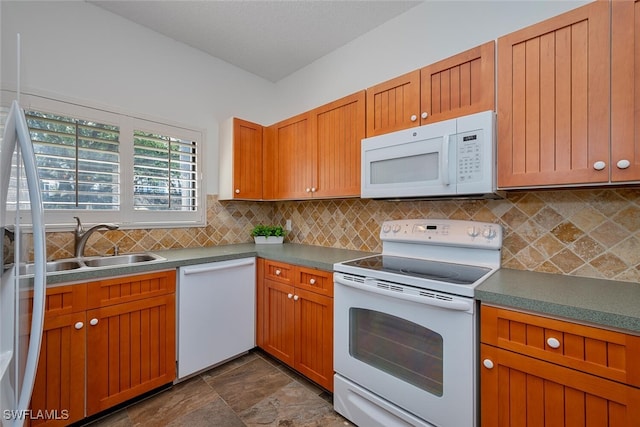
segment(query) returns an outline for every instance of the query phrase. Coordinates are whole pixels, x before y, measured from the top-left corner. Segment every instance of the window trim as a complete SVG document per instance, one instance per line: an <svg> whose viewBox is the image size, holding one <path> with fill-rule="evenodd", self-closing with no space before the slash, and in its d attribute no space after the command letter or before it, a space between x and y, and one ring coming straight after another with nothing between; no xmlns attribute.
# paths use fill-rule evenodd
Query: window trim
<svg viewBox="0 0 640 427"><path fill-rule="evenodd" d="M162 120L111 111L107 109L31 94L22 93L20 102L22 109L39 111L117 126L120 128L120 177L121 193L120 209L111 211L78 209L58 210L45 210L46 231L67 231L75 226L74 216L79 216L84 224L89 225L106 222L116 224L122 229L202 227L206 225L206 198L203 187L204 183L202 168L204 161L204 131ZM196 141L196 190L197 206L195 211L178 211L134 210L133 205L133 151L134 129L158 133L178 138ZM0 90L3 105L16 97L14 91Z"/></svg>

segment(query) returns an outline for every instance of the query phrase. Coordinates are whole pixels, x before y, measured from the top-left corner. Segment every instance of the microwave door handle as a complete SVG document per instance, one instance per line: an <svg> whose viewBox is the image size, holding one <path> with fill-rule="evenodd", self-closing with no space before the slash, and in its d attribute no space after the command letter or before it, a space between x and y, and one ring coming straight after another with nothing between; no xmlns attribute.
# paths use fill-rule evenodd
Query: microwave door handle
<svg viewBox="0 0 640 427"><path fill-rule="evenodd" d="M442 172L442 182L444 186L450 186L449 169L449 139L450 135L446 134L443 137L443 142L442 169L441 174Z"/></svg>

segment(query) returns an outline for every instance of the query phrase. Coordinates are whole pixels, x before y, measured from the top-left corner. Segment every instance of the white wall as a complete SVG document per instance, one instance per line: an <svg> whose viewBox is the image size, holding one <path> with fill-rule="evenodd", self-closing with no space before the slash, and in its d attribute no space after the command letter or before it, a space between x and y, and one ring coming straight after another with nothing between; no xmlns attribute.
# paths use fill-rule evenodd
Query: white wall
<svg viewBox="0 0 640 427"><path fill-rule="evenodd" d="M22 33L22 91L49 94L65 99L162 120L204 130L206 134L205 189L210 195L218 192L218 124L232 115L263 124L270 124L488 41L514 30L578 6L586 1L559 1L549 0L527 1L428 1L410 10L275 84L269 82L83 1L2 1L0 2L1 38L0 89L14 89L16 80L15 33Z"/></svg>
<svg viewBox="0 0 640 427"><path fill-rule="evenodd" d="M270 119L265 113L276 97L274 84L224 62L83 1L0 1L1 39L0 88L16 89L16 33L21 33L22 53L21 85L24 91L50 94L64 99L132 114L142 114L144 118L158 119L205 131L205 189L208 194L217 193L218 183L218 123L233 115L260 122Z"/></svg>
<svg viewBox="0 0 640 427"><path fill-rule="evenodd" d="M274 122L307 110L453 55L547 18L589 2L576 0L565 1L549 0L528 1L524 0L484 0L468 1L442 0L425 2L318 60L277 83L280 101Z"/></svg>

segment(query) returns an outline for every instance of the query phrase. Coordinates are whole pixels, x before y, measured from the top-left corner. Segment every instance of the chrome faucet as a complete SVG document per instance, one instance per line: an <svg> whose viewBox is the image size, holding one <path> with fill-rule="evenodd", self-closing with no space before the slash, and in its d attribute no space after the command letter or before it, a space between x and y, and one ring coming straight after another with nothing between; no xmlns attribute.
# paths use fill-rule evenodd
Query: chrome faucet
<svg viewBox="0 0 640 427"><path fill-rule="evenodd" d="M75 257L78 258L84 256L84 249L87 241L93 232L99 230L99 229L114 230L118 229L118 226L111 224L99 224L92 227L85 231L84 231L79 217L74 217L77 223L75 231L75 250L74 248Z"/></svg>

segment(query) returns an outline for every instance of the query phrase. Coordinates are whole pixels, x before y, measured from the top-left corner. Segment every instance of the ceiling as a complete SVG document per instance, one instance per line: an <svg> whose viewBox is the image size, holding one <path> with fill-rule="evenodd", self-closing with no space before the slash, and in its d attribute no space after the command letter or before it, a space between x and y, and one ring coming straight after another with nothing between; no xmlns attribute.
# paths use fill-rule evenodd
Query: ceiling
<svg viewBox="0 0 640 427"><path fill-rule="evenodd" d="M339 0L299 0L295 1L273 0L250 1L238 0L154 0L150 1L86 0L88 2L171 38L207 53L272 82L276 82L389 20L405 12L423 1L385 0Z"/></svg>

